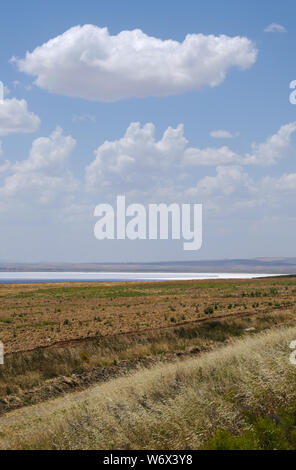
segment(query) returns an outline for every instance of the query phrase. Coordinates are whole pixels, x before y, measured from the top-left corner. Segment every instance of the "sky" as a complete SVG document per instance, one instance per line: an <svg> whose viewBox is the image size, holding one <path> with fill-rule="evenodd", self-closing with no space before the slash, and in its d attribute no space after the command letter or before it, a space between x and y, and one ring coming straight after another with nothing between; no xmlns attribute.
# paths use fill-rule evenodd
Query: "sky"
<svg viewBox="0 0 296 470"><path fill-rule="evenodd" d="M0 29L0 80L4 85L4 99L0 104L0 261L25 262L128 262L295 256L296 134L296 106L290 103L290 83L296 79L295 54L295 2L268 0L239 2L230 0L140 1L129 0L48 2L12 0L1 4ZM125 195L128 203L203 204L203 244L199 251L184 251L181 240L97 240L94 235L94 207L101 203L115 204L117 195Z"/></svg>

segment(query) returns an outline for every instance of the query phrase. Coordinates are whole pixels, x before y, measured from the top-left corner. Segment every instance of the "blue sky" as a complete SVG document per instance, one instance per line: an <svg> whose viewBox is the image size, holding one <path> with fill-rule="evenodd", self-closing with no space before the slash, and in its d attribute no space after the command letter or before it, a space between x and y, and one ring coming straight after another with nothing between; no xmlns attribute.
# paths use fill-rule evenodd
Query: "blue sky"
<svg viewBox="0 0 296 470"><path fill-rule="evenodd" d="M295 211L293 205L296 189L295 165L296 143L293 124L296 120L296 107L289 103L289 84L296 76L294 56L295 44L295 3L291 1L192 1L102 1L24 2L12 0L1 6L0 31L0 79L6 87L5 103L7 115L0 109L0 139L2 146L0 161L0 194L1 240L0 259L27 261L140 261L267 256L294 256ZM183 83L174 88L170 97L158 89L172 86L173 76L161 76L161 70L155 70L156 78L149 79L149 67L146 63L148 80L133 81L137 71L137 59L129 55L129 44L114 63L110 77L98 85L97 74L92 85L87 79L97 65L84 69L84 62L76 69L76 49L92 61L98 48L105 56L104 44L90 43L95 30L83 33L83 46L76 41L67 53L67 40L59 42L53 57L48 49L42 49L42 57L35 50L79 24L102 28L107 26L109 33L107 40L123 31L141 30L146 36L148 49L150 38L183 42L187 34L203 34L206 42L211 35L229 37L233 50L220 62L217 51L211 77L202 79L206 65L203 52L184 63L192 86ZM111 202L123 192L131 202L200 202L204 204L204 245L197 253L184 253L179 242L98 242L93 235L93 207L100 202ZM157 158L171 159L167 153L151 155L142 141L134 166L125 166L120 174L111 173L111 158L118 163L123 144L110 157L102 147L105 141L113 142L114 148L133 122L154 123L154 141L160 141L167 128L183 124L187 147L195 148L193 164L182 149L171 165L158 173L155 164ZM126 67L128 97L115 95L114 87L119 86ZM209 134L217 129L233 134L233 138L214 138ZM225 77L215 86L209 86L209 81L216 78L224 67ZM263 32L272 23L283 26L286 31ZM59 161L49 154L55 144L62 150ZM248 43L243 58L239 53L245 45L241 42L235 43L234 37L245 38ZM67 76L67 67L59 63L60 55L76 72ZM103 101L105 87L111 90L112 101ZM179 60L172 51L168 70ZM36 158L46 161L42 169L36 167ZM188 54L193 53L198 44L188 45ZM135 147L128 149L130 159L134 157ZM226 147L227 158L219 152L220 147ZM204 162L210 153L215 163ZM97 163L100 157L104 162L104 168ZM26 111L19 103L26 100ZM221 43L219 51L229 46ZM33 55L25 60L27 50ZM13 114L15 121L7 125ZM174 144L167 152L174 153ZM42 85L44 72L48 77ZM75 29L70 39L79 33ZM141 182L147 178L147 187Z"/></svg>

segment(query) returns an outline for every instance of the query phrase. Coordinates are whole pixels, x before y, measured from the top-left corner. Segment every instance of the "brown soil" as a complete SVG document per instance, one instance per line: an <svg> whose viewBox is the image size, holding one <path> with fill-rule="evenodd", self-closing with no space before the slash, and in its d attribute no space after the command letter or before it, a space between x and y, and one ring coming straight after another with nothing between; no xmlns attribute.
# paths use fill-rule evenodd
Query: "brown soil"
<svg viewBox="0 0 296 470"><path fill-rule="evenodd" d="M30 350L40 347L63 346L104 336L112 336L139 333L201 322L210 319L256 315L273 310L285 311L296 303L295 278L270 278L251 280L240 280L182 281L135 283L74 283L42 284L0 284L0 338L5 347L5 353Z"/></svg>

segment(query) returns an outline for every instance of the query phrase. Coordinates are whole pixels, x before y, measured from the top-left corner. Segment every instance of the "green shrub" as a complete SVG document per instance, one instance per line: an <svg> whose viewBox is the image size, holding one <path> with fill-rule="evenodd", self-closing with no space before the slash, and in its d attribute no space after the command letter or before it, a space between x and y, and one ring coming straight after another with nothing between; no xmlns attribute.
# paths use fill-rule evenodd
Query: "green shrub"
<svg viewBox="0 0 296 470"><path fill-rule="evenodd" d="M227 430L218 430L207 442L202 448L212 450L296 450L296 416L295 411L296 405L292 409L278 412L278 415L274 415L266 417L259 417L252 415L245 415L251 426L251 429L238 435L233 434Z"/></svg>
<svg viewBox="0 0 296 470"><path fill-rule="evenodd" d="M240 436L235 436L228 431L222 430L218 430L215 435L211 438L203 448L209 450L257 450L258 448L257 443L254 436L252 432L246 432Z"/></svg>
<svg viewBox="0 0 296 470"><path fill-rule="evenodd" d="M210 306L210 307L205 308L204 310L204 314L208 315L209 314L213 314L214 310L213 311L213 307Z"/></svg>
<svg viewBox="0 0 296 470"><path fill-rule="evenodd" d="M80 354L80 357L83 362L89 362L89 355L88 351L84 350L82 350Z"/></svg>

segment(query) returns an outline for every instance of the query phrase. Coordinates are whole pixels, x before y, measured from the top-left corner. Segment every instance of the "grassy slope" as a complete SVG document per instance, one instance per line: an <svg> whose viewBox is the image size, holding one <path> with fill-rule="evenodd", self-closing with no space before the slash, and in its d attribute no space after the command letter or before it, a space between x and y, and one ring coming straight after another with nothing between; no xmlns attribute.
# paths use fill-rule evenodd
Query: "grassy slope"
<svg viewBox="0 0 296 470"><path fill-rule="evenodd" d="M254 334L269 328L282 325L295 324L295 314L293 310L288 309L283 312L274 311L249 317L215 320L210 314L207 321L200 324L176 326L166 330L153 331L145 334L129 336L125 335L112 337L99 337L95 340L87 343L83 342L71 347L59 347L51 349L40 349L27 353L15 353L5 357L5 367L0 368L0 414L5 410L35 403L60 394L64 392L65 387L57 388L50 387L49 391L39 389L52 385L50 381L63 376L78 379L77 385L72 379L72 385L68 387L74 389L82 386L79 374L91 374L93 370L98 372L104 367L106 376L117 375L140 364L145 365L152 362L168 360L172 360L172 356L196 353L214 348L236 337ZM96 373L90 383L98 379Z"/></svg>
<svg viewBox="0 0 296 470"><path fill-rule="evenodd" d="M296 327L290 327L270 331L238 340L234 343L196 358L167 365L158 365L149 370L141 370L127 377L115 379L105 384L92 387L85 392L81 392L8 414L0 418L1 448L59 448L68 449L83 448L87 449L110 448L174 449L199 448L221 428L233 434L245 432L252 426L247 418L250 412L258 417L264 417L296 401L296 367L289 362L289 343L296 338Z"/></svg>

